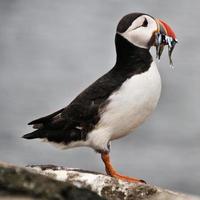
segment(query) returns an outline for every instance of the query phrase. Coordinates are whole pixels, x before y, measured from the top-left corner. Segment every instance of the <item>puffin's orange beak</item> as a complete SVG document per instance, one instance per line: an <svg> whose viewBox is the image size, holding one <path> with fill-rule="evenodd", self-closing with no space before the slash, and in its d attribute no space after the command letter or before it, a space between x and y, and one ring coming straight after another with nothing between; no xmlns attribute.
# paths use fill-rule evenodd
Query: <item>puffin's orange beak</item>
<svg viewBox="0 0 200 200"><path fill-rule="evenodd" d="M174 40L178 40L176 39L176 35L175 33L172 29L167 23L160 19L156 19L157 24L158 28L157 32L168 36L174 39Z"/></svg>
<svg viewBox="0 0 200 200"><path fill-rule="evenodd" d="M178 41L177 41L175 32L172 29L167 23L160 19L155 19L157 24L157 31L155 33L155 38L156 54L158 59L160 59L162 53L165 45L168 45L168 52L170 63L170 65L173 65L171 57L172 53L173 50L175 46Z"/></svg>

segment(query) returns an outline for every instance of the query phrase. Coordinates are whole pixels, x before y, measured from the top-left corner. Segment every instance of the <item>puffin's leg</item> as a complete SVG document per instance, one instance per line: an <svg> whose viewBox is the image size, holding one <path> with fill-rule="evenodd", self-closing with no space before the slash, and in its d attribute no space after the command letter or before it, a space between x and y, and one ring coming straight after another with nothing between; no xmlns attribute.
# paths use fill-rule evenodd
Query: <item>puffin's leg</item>
<svg viewBox="0 0 200 200"><path fill-rule="evenodd" d="M113 168L111 163L110 160L109 153L107 152L102 152L101 155L101 157L105 165L105 169L108 175L109 175L116 178L124 181L138 183L138 182L141 183L147 183L143 180L141 180L139 179L126 176L124 176L120 174Z"/></svg>

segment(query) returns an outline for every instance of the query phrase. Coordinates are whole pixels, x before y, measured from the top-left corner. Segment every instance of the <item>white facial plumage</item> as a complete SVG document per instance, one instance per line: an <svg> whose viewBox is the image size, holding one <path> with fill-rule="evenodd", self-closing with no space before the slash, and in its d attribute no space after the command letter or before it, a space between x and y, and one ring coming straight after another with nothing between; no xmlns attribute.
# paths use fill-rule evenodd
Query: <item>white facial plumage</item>
<svg viewBox="0 0 200 200"><path fill-rule="evenodd" d="M157 31L157 24L155 20L151 17L147 15L141 15L141 16L135 19L131 25L125 32L122 33L118 33L121 35L130 42L135 45L142 48L150 48L149 43L155 31Z"/></svg>

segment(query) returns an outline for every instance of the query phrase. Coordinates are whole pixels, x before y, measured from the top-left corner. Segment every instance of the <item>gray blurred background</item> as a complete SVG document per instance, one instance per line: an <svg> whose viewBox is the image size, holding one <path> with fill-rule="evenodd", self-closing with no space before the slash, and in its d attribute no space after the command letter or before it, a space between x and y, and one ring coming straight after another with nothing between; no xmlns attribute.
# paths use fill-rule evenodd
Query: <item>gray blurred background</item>
<svg viewBox="0 0 200 200"><path fill-rule="evenodd" d="M79 148L62 151L37 140L28 141L20 138L23 134L32 131L26 124L33 119L50 113L66 105L80 92L87 86L107 71L114 65L115 59L114 36L117 23L122 16L128 13L138 11L147 13L165 20L171 25L177 34L179 41L173 56L175 65L175 70L169 68L166 52L159 63L159 69L162 75L163 85L162 95L158 107L152 116L133 134L112 143L112 158L114 166L121 172L127 175L132 175L143 179L150 183L171 189L200 195L200 112L199 108L200 92L200 80L199 76L200 70L200 45L199 41L200 29L199 23L200 15L199 8L200 4L199 0L187 1L169 0L165 1L155 0L82 0L42 0L0 0L0 129L0 160L22 165L31 164L53 164L104 172L104 168L99 155L95 153L91 149Z"/></svg>

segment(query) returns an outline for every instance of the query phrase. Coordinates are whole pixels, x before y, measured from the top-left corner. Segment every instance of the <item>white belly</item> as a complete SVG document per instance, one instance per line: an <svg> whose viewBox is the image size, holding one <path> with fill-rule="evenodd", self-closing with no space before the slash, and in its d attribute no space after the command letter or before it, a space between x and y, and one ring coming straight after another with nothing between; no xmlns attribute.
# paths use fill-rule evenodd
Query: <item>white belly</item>
<svg viewBox="0 0 200 200"><path fill-rule="evenodd" d="M155 62L153 62L149 70L141 74L136 75L132 77L123 83L119 90L115 92L110 96L109 101L110 102L106 107L102 115L100 120L97 125L95 130L89 133L88 141L90 146L102 148L106 146L108 141L127 135L130 131L134 129L142 123L151 113L155 108L158 102L160 96L161 90L161 82L160 75L157 69Z"/></svg>

